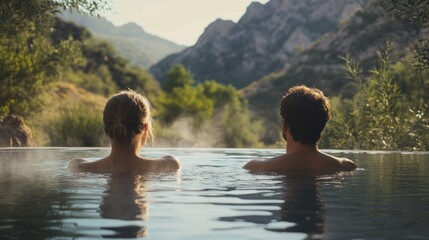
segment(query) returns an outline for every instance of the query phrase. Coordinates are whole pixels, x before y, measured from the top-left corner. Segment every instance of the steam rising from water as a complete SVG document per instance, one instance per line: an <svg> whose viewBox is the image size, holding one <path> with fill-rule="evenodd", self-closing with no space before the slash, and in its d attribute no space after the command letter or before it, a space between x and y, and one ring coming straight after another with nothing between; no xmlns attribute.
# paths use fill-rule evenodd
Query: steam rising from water
<svg viewBox="0 0 429 240"><path fill-rule="evenodd" d="M207 148L221 147L225 146L223 138L223 128L217 123L216 119L204 123L198 127L193 127L197 124L194 123L195 120L188 118L179 118L169 127L162 130L162 133L157 134L155 131L155 146L160 147L209 147Z"/></svg>
<svg viewBox="0 0 429 240"><path fill-rule="evenodd" d="M57 171L64 167L64 162L58 161L53 161L45 162L42 167L42 160L58 159L58 155L51 151L37 150L25 150L27 151L17 150L1 150L0 155L0 192L2 193L0 199L0 205L4 204L8 205L16 202L17 206L25 207L31 205L32 199L41 198L48 196L53 193L47 189L56 188L54 187L60 184L55 179L55 172L65 172L63 171ZM1 214L8 214L8 212L4 212Z"/></svg>

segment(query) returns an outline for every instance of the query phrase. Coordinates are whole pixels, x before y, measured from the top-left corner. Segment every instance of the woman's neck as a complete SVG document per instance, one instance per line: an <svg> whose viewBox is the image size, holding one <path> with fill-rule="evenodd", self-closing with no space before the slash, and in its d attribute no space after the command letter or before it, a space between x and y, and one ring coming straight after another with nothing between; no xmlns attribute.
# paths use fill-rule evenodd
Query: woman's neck
<svg viewBox="0 0 429 240"><path fill-rule="evenodd" d="M114 141L113 140L110 156L110 160L113 161L119 160L123 162L124 161L130 161L134 159L139 157L141 149L139 143L134 143L120 144Z"/></svg>

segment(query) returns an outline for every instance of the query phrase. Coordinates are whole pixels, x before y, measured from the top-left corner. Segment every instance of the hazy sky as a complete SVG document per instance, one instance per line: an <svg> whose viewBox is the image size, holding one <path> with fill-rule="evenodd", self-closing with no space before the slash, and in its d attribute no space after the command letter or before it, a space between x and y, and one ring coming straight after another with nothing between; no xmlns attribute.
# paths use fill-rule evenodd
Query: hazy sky
<svg viewBox="0 0 429 240"><path fill-rule="evenodd" d="M256 1L263 3L269 2L267 0L115 0L110 3L113 12L102 14L116 25L121 25L130 22L135 22L141 26L147 32L167 39L180 44L188 46L193 45L204 30L207 25L218 18L237 22L241 16L245 13L246 8L251 2Z"/></svg>

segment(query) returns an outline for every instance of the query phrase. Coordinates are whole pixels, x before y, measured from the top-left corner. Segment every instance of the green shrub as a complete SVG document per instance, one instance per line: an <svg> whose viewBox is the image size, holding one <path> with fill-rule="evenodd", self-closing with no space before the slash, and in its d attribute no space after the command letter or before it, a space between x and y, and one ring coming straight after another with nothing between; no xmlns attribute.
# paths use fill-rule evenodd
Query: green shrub
<svg viewBox="0 0 429 240"><path fill-rule="evenodd" d="M52 146L84 146L89 147L105 145L107 141L103 129L102 112L97 108L81 104L79 105L69 107L62 109L58 118L52 125L52 130L48 133Z"/></svg>
<svg viewBox="0 0 429 240"><path fill-rule="evenodd" d="M155 104L156 114L156 118L159 122L158 129L160 130L157 135L162 145L167 143L171 146L239 147L257 147L262 146L260 139L262 131L262 125L259 121L255 121L248 110L247 102L241 95L233 85L224 85L212 80L195 85L191 73L182 66L179 65L172 68L167 74L168 80L163 86L165 92L157 98Z"/></svg>
<svg viewBox="0 0 429 240"><path fill-rule="evenodd" d="M387 44L386 50L382 52L377 52L377 63L367 76L363 75L358 63L354 62L348 55L345 59L346 63L344 67L348 75L358 87L358 91L352 101L334 98L332 102L333 108L333 117L323 137L321 147L328 148L383 150L429 150L429 117L427 113L429 108L425 91L428 85L417 83L419 73L413 72L414 77L409 77L411 73L399 65L390 65L390 58L391 45ZM399 85L408 87L406 95Z"/></svg>

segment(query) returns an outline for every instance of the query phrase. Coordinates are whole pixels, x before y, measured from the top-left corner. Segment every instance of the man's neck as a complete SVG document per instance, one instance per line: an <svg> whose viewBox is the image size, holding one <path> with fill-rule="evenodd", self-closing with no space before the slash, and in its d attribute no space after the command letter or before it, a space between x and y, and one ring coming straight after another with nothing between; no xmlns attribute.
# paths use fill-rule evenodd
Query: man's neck
<svg viewBox="0 0 429 240"><path fill-rule="evenodd" d="M294 139L291 139L287 141L286 153L301 152L311 152L318 151L318 149L317 144L312 145L308 145L302 144L293 140Z"/></svg>

